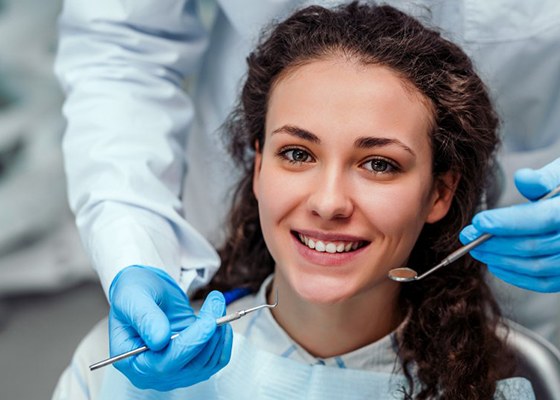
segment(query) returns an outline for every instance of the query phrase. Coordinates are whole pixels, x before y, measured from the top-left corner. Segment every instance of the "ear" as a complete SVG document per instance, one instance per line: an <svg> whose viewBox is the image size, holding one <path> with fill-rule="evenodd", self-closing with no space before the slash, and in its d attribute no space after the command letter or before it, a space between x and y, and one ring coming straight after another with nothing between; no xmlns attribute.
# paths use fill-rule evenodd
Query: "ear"
<svg viewBox="0 0 560 400"><path fill-rule="evenodd" d="M262 153L257 139L255 142L255 154L254 161L253 184L253 193L258 202L258 191L260 179L260 173L262 161Z"/></svg>
<svg viewBox="0 0 560 400"><path fill-rule="evenodd" d="M431 201L431 209L426 218L426 223L434 223L442 219L447 213L450 207L461 175L457 172L449 171L434 180L433 191Z"/></svg>

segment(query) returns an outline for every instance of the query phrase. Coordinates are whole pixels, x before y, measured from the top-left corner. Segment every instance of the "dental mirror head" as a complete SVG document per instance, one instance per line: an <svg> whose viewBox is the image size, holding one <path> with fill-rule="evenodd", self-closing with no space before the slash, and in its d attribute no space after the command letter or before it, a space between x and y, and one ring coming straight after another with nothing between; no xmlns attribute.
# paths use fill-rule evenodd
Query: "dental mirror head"
<svg viewBox="0 0 560 400"><path fill-rule="evenodd" d="M395 281L400 282L408 282L416 280L418 276L417 272L412 269L405 267L400 267L402 268L397 268L390 270L388 274L389 278Z"/></svg>

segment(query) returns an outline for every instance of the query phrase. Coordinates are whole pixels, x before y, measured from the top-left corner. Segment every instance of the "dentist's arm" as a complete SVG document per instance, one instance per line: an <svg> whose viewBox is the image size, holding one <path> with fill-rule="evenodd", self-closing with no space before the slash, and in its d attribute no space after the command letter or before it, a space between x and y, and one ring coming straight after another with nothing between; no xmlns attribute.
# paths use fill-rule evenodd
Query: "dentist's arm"
<svg viewBox="0 0 560 400"><path fill-rule="evenodd" d="M60 37L56 62L56 73L67 95L63 111L67 121L63 147L70 202L83 243L111 303L111 322L110 339L112 351L129 350L128 346L142 342L155 350L167 349L156 356L150 352L118 366L133 383L162 390L188 385L208 377L227 362L228 330L214 329L210 317L195 316L184 293L206 283L220 264L216 252L183 218L181 195L184 175L186 134L193 117L193 106L181 87L185 77L195 71L207 45L207 35L197 15L194 0L66 0L60 18ZM168 342L171 330L184 332L185 340Z"/></svg>
<svg viewBox="0 0 560 400"><path fill-rule="evenodd" d="M515 286L539 292L560 292L560 195L544 201L518 205L481 212L474 217L472 223L462 231L460 238L464 245L484 233L490 233L495 236L469 253L478 260L488 265L489 271L499 278ZM520 193L529 200L535 201L560 185L560 158L538 170L522 169L515 174L515 183Z"/></svg>
<svg viewBox="0 0 560 400"><path fill-rule="evenodd" d="M83 243L98 273L106 293L118 272L129 265L146 265L163 269L185 289L199 287L206 282L218 266L218 258L213 248L183 219L182 186L186 170L185 150L186 136L193 117L193 107L182 87L185 76L195 71L207 46L207 34L197 15L194 1L180 0L96 0L66 0L59 21L60 36L55 69L67 96L63 111L67 121L63 147L69 199Z"/></svg>

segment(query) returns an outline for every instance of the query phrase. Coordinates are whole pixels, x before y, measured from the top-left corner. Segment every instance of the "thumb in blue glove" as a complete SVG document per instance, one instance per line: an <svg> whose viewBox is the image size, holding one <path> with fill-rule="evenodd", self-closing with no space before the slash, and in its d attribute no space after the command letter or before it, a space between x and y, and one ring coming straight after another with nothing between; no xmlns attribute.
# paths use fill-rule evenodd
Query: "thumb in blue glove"
<svg viewBox="0 0 560 400"><path fill-rule="evenodd" d="M111 308L109 323L110 345L111 357L146 344L152 350L118 362L114 365L136 386L143 389L153 389L164 391L190 386L207 379L226 365L231 355L232 337L231 327L227 325L216 327L215 319L225 314L225 300L220 292L210 292L197 317L194 312L186 295L170 276L161 270L149 267L137 266L130 266L121 271L114 280L109 293ZM171 333L180 332L176 339L170 341Z"/></svg>
<svg viewBox="0 0 560 400"><path fill-rule="evenodd" d="M560 292L560 196L541 201L480 212L473 219L472 224L463 229L460 236L461 243L466 244L485 233L490 233L495 236L470 252L471 256L488 265L489 271L499 278L515 286L539 292ZM516 172L514 179L519 192L529 200L536 200L560 185L560 158L538 170L522 169Z"/></svg>

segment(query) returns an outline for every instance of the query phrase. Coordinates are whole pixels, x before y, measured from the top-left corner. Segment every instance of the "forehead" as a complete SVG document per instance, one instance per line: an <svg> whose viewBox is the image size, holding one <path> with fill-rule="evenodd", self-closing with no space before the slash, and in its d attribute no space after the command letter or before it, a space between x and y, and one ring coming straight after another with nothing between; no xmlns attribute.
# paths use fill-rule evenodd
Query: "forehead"
<svg viewBox="0 0 560 400"><path fill-rule="evenodd" d="M266 131L269 132L284 123L301 124L307 129L320 133L328 129L367 136L376 135L403 137L418 144L430 144L429 135L432 125L433 113L430 101L415 87L390 68L374 64L365 64L344 57L336 57L326 59L314 60L299 66L291 67L278 78L271 91L267 112Z"/></svg>

